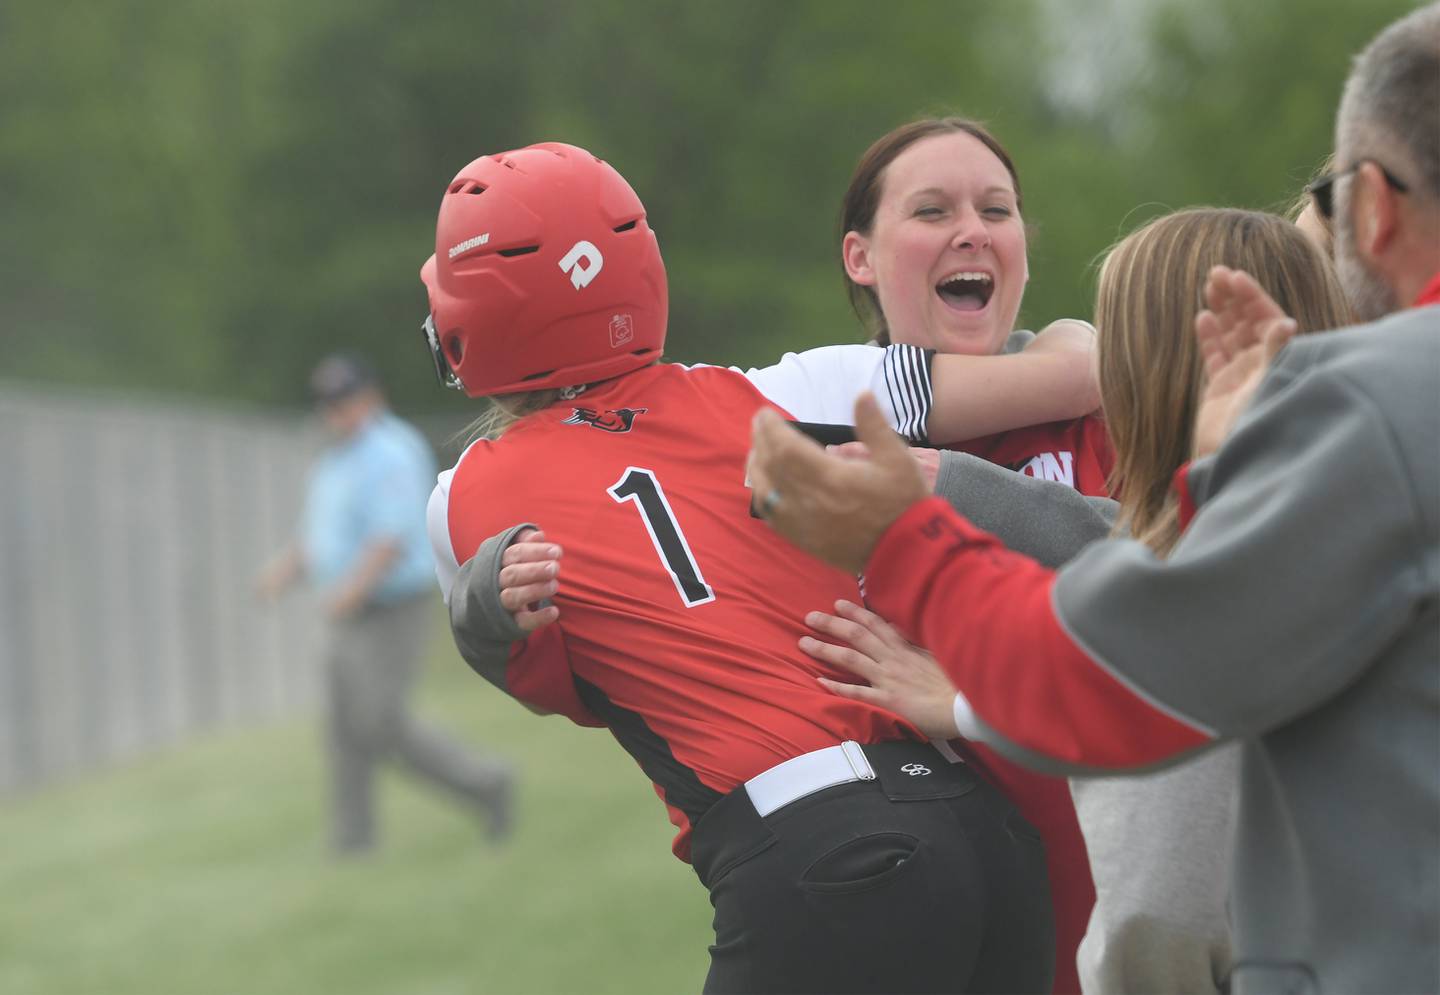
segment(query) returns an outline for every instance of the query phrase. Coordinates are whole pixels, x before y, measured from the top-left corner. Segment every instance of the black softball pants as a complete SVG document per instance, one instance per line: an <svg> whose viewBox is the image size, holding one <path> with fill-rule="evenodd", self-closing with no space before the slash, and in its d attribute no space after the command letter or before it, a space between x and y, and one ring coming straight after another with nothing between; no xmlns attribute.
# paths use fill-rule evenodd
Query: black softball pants
<svg viewBox="0 0 1440 995"><path fill-rule="evenodd" d="M894 742L862 747L877 777L823 789L760 817L742 785L711 808L693 829L692 862L715 907L711 965L704 991L710 995L742 993L1049 993L1053 971L1053 927L1043 848L1037 833L998 791L966 765L949 763L927 743Z"/></svg>

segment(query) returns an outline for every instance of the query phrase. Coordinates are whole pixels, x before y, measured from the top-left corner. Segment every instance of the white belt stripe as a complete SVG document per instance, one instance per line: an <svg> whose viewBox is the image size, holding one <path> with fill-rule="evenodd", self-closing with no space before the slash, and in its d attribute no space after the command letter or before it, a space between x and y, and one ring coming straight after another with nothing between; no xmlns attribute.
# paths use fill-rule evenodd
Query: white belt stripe
<svg viewBox="0 0 1440 995"><path fill-rule="evenodd" d="M859 743L848 740L837 745L816 750L783 762L746 781L744 787L757 813L763 817L795 801L826 788L862 780L875 780L877 775ZM944 741L931 741L942 757L953 765L964 762Z"/></svg>
<svg viewBox="0 0 1440 995"><path fill-rule="evenodd" d="M875 779L875 773L856 741L846 741L841 744L807 753L783 762L748 780L744 786L758 814L763 817L803 797L825 788L855 781Z"/></svg>

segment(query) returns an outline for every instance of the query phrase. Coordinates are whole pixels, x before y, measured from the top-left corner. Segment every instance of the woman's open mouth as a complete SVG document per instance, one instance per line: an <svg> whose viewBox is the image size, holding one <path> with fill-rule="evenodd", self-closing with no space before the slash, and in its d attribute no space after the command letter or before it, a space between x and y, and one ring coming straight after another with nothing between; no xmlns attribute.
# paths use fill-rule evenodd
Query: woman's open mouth
<svg viewBox="0 0 1440 995"><path fill-rule="evenodd" d="M979 271L959 271L946 277L936 285L936 292L947 305L955 310L971 312L984 310L994 292L994 282L990 274Z"/></svg>

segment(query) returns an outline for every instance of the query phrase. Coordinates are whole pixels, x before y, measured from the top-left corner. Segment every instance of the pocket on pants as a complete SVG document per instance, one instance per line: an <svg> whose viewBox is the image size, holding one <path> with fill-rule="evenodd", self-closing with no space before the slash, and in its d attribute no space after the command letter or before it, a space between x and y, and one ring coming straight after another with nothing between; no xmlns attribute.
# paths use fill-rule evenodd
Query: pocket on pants
<svg viewBox="0 0 1440 995"><path fill-rule="evenodd" d="M922 842L909 834L894 832L879 832L847 840L823 854L807 867L800 880L801 887L815 894L842 894L863 892L886 887L915 869L922 851Z"/></svg>

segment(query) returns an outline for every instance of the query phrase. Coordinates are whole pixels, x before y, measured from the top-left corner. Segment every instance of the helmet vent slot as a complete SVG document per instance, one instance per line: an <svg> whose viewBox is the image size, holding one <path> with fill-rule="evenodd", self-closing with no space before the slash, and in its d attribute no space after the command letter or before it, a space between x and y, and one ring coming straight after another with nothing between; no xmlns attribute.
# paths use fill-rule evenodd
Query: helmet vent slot
<svg viewBox="0 0 1440 995"><path fill-rule="evenodd" d="M522 247L499 250L498 255L505 257L511 257L529 254L539 251L540 245L531 245Z"/></svg>
<svg viewBox="0 0 1440 995"><path fill-rule="evenodd" d="M612 230L616 233L619 233L632 230L638 225L638 219L619 225Z"/></svg>
<svg viewBox="0 0 1440 995"><path fill-rule="evenodd" d="M454 182L448 189L448 194L464 194L477 195L485 192L486 187L472 180L462 179Z"/></svg>

